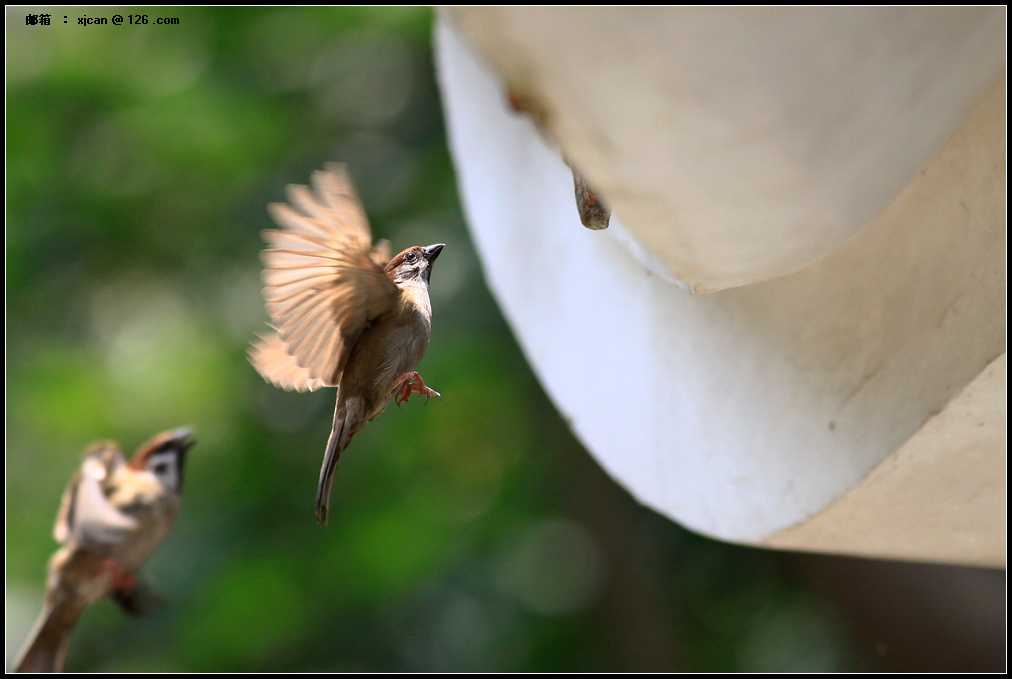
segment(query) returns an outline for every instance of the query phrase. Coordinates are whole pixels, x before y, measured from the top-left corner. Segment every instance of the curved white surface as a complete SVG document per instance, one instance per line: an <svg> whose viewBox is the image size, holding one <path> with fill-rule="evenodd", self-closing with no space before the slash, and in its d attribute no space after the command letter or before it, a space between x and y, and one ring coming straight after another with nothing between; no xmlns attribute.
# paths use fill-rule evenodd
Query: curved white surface
<svg viewBox="0 0 1012 679"><path fill-rule="evenodd" d="M870 225L941 147L978 100L1000 78L1005 60L1005 9L1001 7L819 7L804 8L616 7L474 7L448 10L456 25L505 82L532 102L548 137L557 141L642 244L689 290L708 292L766 280L798 270L828 254Z"/></svg>
<svg viewBox="0 0 1012 679"><path fill-rule="evenodd" d="M807 522L779 532L763 542L765 546L816 551L1005 568L1007 548L1007 354L1002 354L957 396L857 486Z"/></svg>
<svg viewBox="0 0 1012 679"><path fill-rule="evenodd" d="M699 532L727 540L757 542L816 513L853 486L902 443L1004 349L1004 226L1003 198L990 213L954 222L928 198L916 203L912 219L884 219L829 258L798 273L771 282L695 297L646 268L624 243L636 242L616 217L609 231L593 232L581 227L574 204L572 178L558 151L547 146L529 118L507 110L502 82L469 49L444 20L437 27L437 62L451 146L468 221L492 289L541 381L580 439L606 469L644 503ZM989 165L961 170L967 183L1005 180Z"/></svg>

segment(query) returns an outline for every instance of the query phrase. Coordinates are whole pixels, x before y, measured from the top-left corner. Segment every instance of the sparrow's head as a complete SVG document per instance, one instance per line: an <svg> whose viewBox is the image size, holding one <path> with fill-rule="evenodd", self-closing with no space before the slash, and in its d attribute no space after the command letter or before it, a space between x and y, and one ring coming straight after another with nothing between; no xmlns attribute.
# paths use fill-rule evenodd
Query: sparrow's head
<svg viewBox="0 0 1012 679"><path fill-rule="evenodd" d="M387 265L385 271L389 279L397 285L405 284L416 281L422 281L428 285L433 263L443 248L445 244L435 244L426 247L416 246L407 249L395 256Z"/></svg>
<svg viewBox="0 0 1012 679"><path fill-rule="evenodd" d="M188 427L182 427L173 431L160 433L141 446L129 463L130 468L138 471L143 470L151 472L164 487L180 493L182 488L182 475L184 460L189 449L195 445L195 441L190 438L193 430Z"/></svg>

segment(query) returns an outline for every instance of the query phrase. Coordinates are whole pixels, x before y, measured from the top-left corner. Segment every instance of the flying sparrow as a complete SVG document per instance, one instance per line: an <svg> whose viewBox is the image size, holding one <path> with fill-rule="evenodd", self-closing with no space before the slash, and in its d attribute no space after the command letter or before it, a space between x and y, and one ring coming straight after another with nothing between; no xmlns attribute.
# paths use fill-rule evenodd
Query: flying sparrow
<svg viewBox="0 0 1012 679"><path fill-rule="evenodd" d="M304 186L288 186L289 204L270 204L269 211L281 229L262 232L270 247L263 252L266 307L276 333L261 338L250 350L250 362L265 379L286 390L313 391L322 387L338 387L334 419L319 478L316 505L317 521L327 525L333 478L340 455L363 426L383 412L392 397L399 408L414 393L439 397L439 393L427 387L416 370L430 342L431 312L428 288L432 265L445 245L414 246L386 261L390 254L386 240L373 247L367 219L343 166L331 164L313 174L314 193Z"/></svg>
<svg viewBox="0 0 1012 679"><path fill-rule="evenodd" d="M47 591L42 614L16 668L18 672L61 672L68 645L70 633L86 607L110 595L129 612L136 613L136 572L167 536L179 511L183 464L186 453L195 443L189 439L191 429L181 428L157 435L140 447L128 464L114 441L95 444L86 451L82 465L71 480L63 496L54 530L54 538L63 546L54 553L48 566Z"/></svg>

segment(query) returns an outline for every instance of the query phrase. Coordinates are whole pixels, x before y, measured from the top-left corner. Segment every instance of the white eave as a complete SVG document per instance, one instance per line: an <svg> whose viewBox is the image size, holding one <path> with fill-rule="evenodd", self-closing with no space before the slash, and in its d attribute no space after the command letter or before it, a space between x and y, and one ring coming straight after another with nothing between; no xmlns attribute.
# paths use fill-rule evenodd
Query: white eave
<svg viewBox="0 0 1012 679"><path fill-rule="evenodd" d="M437 28L438 68L452 151L467 217L489 282L535 371L588 450L641 501L692 529L721 539L783 547L984 565L1005 564L1006 341L1004 8L868 8L675 8L480 8L443 11ZM580 226L564 152L614 209L611 228L599 233ZM509 109L507 90L531 102L527 115Z"/></svg>

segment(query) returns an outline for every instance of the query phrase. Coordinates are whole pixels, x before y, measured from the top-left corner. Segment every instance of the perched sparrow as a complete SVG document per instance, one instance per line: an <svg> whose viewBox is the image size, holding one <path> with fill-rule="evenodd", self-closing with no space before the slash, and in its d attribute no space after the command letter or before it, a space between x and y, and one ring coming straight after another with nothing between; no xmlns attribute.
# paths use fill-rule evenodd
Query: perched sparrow
<svg viewBox="0 0 1012 679"><path fill-rule="evenodd" d="M598 191L589 185L585 177L568 157L563 153L563 159L573 174L575 198L581 223L588 229L597 230L608 229L610 222L611 210ZM507 91L507 103L514 112L528 114L544 138L557 145L559 145L550 125L552 117L547 107L540 101L538 97L519 87L509 87Z"/></svg>
<svg viewBox="0 0 1012 679"><path fill-rule="evenodd" d="M285 230L268 230L262 234L271 247L263 252L266 307L277 333L261 338L250 351L250 362L265 379L286 390L312 391L325 386L339 387L333 424L321 470L316 501L317 521L326 526L332 485L339 456L365 424L383 412L392 397L399 407L414 393L439 397L415 371L430 342L431 312L428 288L432 266L444 244L407 248L384 265L389 253L385 240L373 248L367 219L342 165L327 164L326 170L313 173L314 194L305 186L289 185L288 194L291 205L273 204L268 207L275 222Z"/></svg>
<svg viewBox="0 0 1012 679"><path fill-rule="evenodd" d="M56 672L62 669L71 631L86 608L110 594L129 612L135 612L136 572L166 537L179 511L182 468L186 452L193 446L188 428L159 434L140 447L128 464L114 442L95 444L86 451L83 463L65 491L54 529L54 538L63 545L51 558L48 569L47 591L43 612L17 667L17 672Z"/></svg>

